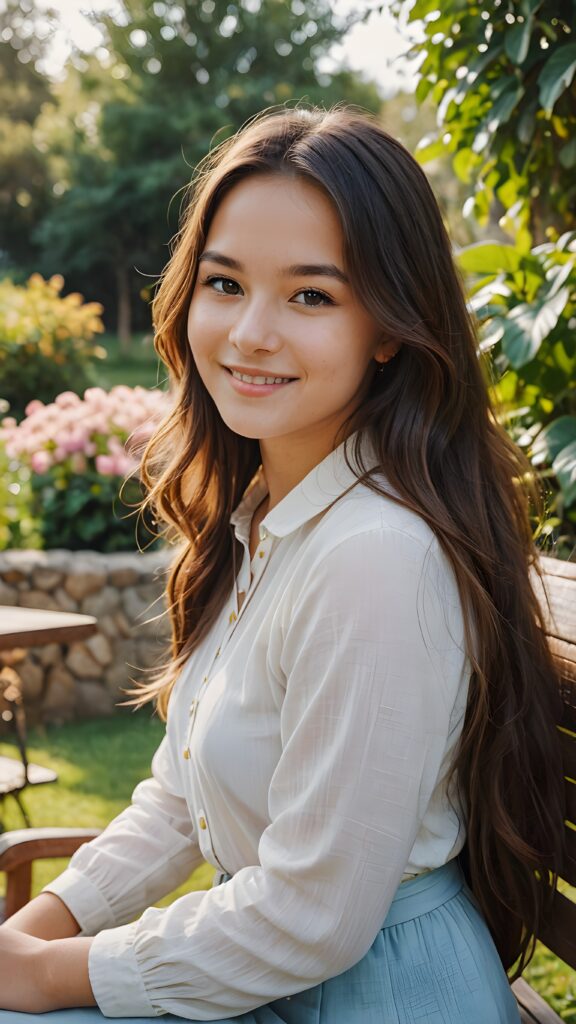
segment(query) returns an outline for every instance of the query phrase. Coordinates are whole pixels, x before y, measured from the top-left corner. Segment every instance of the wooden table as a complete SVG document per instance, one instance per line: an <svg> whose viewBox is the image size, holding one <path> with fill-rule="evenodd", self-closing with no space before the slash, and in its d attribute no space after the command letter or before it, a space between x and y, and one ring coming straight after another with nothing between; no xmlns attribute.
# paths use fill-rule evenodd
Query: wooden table
<svg viewBox="0 0 576 1024"><path fill-rule="evenodd" d="M0 650L8 650L17 647L29 647L51 643L62 643L75 642L93 635L97 629L97 620L91 616L65 612L7 606L0 606Z"/></svg>
<svg viewBox="0 0 576 1024"><path fill-rule="evenodd" d="M56 611L5 606L0 606L0 652L17 648L26 648L52 643L66 643L79 641L93 635L97 629L97 620L91 616ZM29 822L18 795L25 786L50 783L57 780L56 772L24 760L25 740L22 736L22 761L0 755L0 800L11 793L16 798L28 826Z"/></svg>

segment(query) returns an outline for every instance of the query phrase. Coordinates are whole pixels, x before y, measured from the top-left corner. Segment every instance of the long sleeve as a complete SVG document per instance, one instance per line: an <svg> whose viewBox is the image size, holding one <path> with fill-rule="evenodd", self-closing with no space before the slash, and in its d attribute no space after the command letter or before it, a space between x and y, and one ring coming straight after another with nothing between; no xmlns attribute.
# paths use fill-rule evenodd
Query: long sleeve
<svg viewBox="0 0 576 1024"><path fill-rule="evenodd" d="M200 1021L229 1017L313 986L351 967L367 952L382 925L401 879L430 797L443 768L448 739L454 731L454 708L467 683L461 616L455 581L434 537L427 544L402 531L385 527L352 535L312 566L293 601L285 600L277 625L286 690L281 711L281 753L267 794L270 820L260 839L257 864L241 868L229 881L207 892L188 893L165 909L148 909L137 922L96 936L90 955L90 976L99 1005L106 1016L174 1014Z"/></svg>
<svg viewBox="0 0 576 1024"><path fill-rule="evenodd" d="M166 736L152 759L152 777L138 784L133 793L131 805L114 819L99 837L81 847L72 858L68 868L44 888L62 899L78 922L84 935L93 935L99 930L126 923L182 883L203 860L197 844L194 827L186 802L179 790L170 747Z"/></svg>

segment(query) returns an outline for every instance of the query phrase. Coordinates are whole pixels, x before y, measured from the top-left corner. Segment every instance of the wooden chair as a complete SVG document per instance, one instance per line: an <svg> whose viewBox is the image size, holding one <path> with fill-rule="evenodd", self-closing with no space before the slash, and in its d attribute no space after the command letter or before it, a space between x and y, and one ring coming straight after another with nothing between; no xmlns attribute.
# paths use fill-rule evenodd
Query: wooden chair
<svg viewBox="0 0 576 1024"><path fill-rule="evenodd" d="M559 731L563 754L567 807L567 855L562 874L563 880L576 887L576 564L543 558L551 614L547 616L547 634L559 673L564 709ZM40 858L69 856L82 844L99 833L86 829L29 829L0 835L0 871L7 873L5 916L10 916L30 899L32 862ZM544 944L571 967L576 969L576 904L557 891L554 897L553 912L539 936ZM519 1005L522 1024L562 1024L561 1020L522 978L513 984L513 990Z"/></svg>
<svg viewBox="0 0 576 1024"><path fill-rule="evenodd" d="M11 796L18 805L26 827L31 828L31 823L21 797L25 787L51 783L57 781L57 775L54 771L32 763L28 759L26 747L27 742L26 719L20 678L14 666L24 659L24 651L19 649L10 652L0 651L0 728L9 732L15 740L20 756L20 760L0 755L0 810L7 796ZM4 831L3 823L0 817L0 833Z"/></svg>
<svg viewBox="0 0 576 1024"><path fill-rule="evenodd" d="M69 858L82 844L101 834L99 829L61 828L31 828L7 832L0 835L0 871L6 874L6 894L3 904L0 900L0 922L9 917L28 902L31 896L32 866L36 860L51 858Z"/></svg>

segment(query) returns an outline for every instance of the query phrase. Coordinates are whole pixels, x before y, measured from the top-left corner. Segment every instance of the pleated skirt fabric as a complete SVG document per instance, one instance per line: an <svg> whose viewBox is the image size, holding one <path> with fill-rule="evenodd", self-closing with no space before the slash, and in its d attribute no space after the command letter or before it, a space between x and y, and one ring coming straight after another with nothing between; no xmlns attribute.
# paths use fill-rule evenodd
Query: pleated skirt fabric
<svg viewBox="0 0 576 1024"><path fill-rule="evenodd" d="M350 969L312 988L231 1018L221 1019L214 1024L520 1024L519 1011L492 939L456 859L441 867L401 884L382 927L366 955ZM39 1015L0 1011L0 1024L95 1024L107 1020L97 1008L63 1010ZM157 1018L129 1017L133 1024L148 1024L159 1019L168 1024L181 1024L183 1018L167 1014Z"/></svg>

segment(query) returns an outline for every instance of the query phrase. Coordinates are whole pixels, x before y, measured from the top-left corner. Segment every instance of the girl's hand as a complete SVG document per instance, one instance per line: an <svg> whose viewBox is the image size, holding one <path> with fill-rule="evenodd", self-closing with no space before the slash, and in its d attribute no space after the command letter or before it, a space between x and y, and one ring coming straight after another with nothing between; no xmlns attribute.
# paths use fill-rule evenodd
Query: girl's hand
<svg viewBox="0 0 576 1024"><path fill-rule="evenodd" d="M96 1005L88 977L88 956L91 942L90 938L61 939L48 941L27 935L11 929L0 928L0 1009L32 1013L40 1013L63 1008Z"/></svg>

